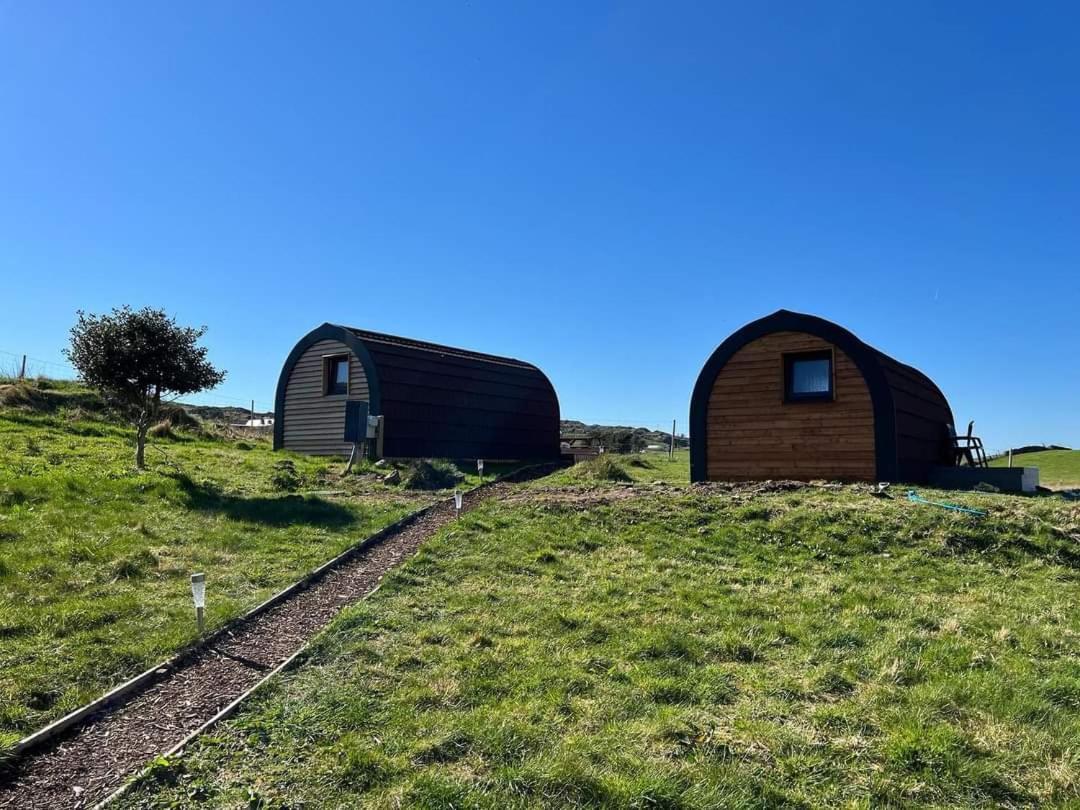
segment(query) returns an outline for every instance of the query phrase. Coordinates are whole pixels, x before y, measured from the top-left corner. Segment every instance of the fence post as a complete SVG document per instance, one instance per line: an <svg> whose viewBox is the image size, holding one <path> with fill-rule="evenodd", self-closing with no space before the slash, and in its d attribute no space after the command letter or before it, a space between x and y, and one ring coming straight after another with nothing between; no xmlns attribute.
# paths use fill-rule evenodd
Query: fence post
<svg viewBox="0 0 1080 810"><path fill-rule="evenodd" d="M671 434L671 438L669 452L669 461L673 460L673 456L675 447L675 439L676 421L677 420L673 419Z"/></svg>
<svg viewBox="0 0 1080 810"><path fill-rule="evenodd" d="M19 380L25 379L26 367L26 363L27 357L24 353L22 356L21 365L19 376Z"/></svg>

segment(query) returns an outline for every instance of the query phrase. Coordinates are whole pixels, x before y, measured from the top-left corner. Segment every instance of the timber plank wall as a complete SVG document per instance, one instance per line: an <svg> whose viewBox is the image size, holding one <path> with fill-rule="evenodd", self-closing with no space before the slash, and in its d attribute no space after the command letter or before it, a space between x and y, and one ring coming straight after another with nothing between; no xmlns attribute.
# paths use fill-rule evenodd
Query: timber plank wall
<svg viewBox="0 0 1080 810"><path fill-rule="evenodd" d="M283 416L284 424L284 448L312 455L348 455L352 445L344 440L345 416L345 402L351 400L367 400L369 395L367 380L363 366L344 343L332 340L323 340L312 345L301 356L288 379ZM343 355L349 358L349 383L347 395L325 395L324 358L328 355Z"/></svg>
<svg viewBox="0 0 1080 810"><path fill-rule="evenodd" d="M713 385L706 415L707 435L707 476L714 480L750 480L791 477L861 480L874 480L876 472L874 417L870 393L861 372L843 351L821 338L799 332L776 332L752 341L738 350L720 371ZM784 353L813 351L832 350L835 398L831 401L784 402Z"/></svg>

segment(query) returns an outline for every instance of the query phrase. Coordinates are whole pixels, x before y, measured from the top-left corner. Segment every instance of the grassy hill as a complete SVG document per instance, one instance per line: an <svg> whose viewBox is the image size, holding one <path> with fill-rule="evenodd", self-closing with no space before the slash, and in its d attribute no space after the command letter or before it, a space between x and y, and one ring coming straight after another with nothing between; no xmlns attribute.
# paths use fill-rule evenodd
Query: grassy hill
<svg viewBox="0 0 1080 810"><path fill-rule="evenodd" d="M217 406L195 405L184 403L180 403L184 410L196 417L209 422L228 424L242 424L252 417L251 410L232 406ZM255 411L254 418L273 417L275 413Z"/></svg>
<svg viewBox="0 0 1080 810"><path fill-rule="evenodd" d="M668 447L671 439L670 433L646 428L624 426L590 425L574 420L562 420L560 424L561 434L586 434L599 440L609 451L617 453L636 453L642 451L650 444ZM676 448L689 448L689 439L684 436L676 436Z"/></svg>
<svg viewBox="0 0 1080 810"><path fill-rule="evenodd" d="M0 749L156 662L196 638L188 584L191 572L206 572L208 587L208 623L211 628L246 610L358 540L430 500L431 495L388 486L373 474L339 478L340 463L271 451L268 441L222 439L188 420L186 429L169 428L147 448L148 471L133 471L132 430L110 419L97 395L72 383L5 384L0 380ZM331 489L336 495L305 494Z"/></svg>
<svg viewBox="0 0 1080 810"><path fill-rule="evenodd" d="M572 466L561 469L543 478L523 485L538 488L563 485L584 487L620 483L641 483L662 482L680 484L689 484L689 450L678 450L669 461L667 454L659 453L622 455L607 453Z"/></svg>
<svg viewBox="0 0 1080 810"><path fill-rule="evenodd" d="M1035 466L1040 468L1040 485L1056 489L1080 488L1080 450L1055 449L1013 455L1013 466ZM1002 467L1008 465L1008 457L999 457L990 461L991 466Z"/></svg>
<svg viewBox="0 0 1080 810"><path fill-rule="evenodd" d="M1080 788L1080 507L1060 499L965 493L946 497L989 510L984 519L896 499L874 498L867 486L694 486L654 483L672 471L609 459L554 475L471 512L394 573L372 598L346 611L320 639L311 658L174 764L163 764L122 806L315 806L511 808L616 807L667 808L1077 805Z"/></svg>

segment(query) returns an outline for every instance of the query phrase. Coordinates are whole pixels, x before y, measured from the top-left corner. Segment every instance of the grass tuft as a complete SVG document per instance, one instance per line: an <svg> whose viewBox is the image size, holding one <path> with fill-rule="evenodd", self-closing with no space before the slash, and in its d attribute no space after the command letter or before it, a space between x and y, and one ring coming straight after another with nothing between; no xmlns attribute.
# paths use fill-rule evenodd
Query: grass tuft
<svg viewBox="0 0 1080 810"><path fill-rule="evenodd" d="M574 465L570 471L571 478L578 482L595 482L600 483L623 482L629 482L633 480L633 476L627 471L622 461L609 454L604 454Z"/></svg>
<svg viewBox="0 0 1080 810"><path fill-rule="evenodd" d="M171 420L167 419L163 419L150 427L147 432L151 438L164 439L173 439L177 438L177 434L173 431L173 424Z"/></svg>
<svg viewBox="0 0 1080 810"><path fill-rule="evenodd" d="M394 769L390 760L373 747L371 743L354 734L348 734L340 743L340 763L335 774L338 784L352 793L363 793L387 782L393 777Z"/></svg>
<svg viewBox="0 0 1080 810"><path fill-rule="evenodd" d="M112 566L112 572L115 578L122 579L140 579L144 577L150 572L158 567L159 560L149 549L141 549L115 561Z"/></svg>
<svg viewBox="0 0 1080 810"><path fill-rule="evenodd" d="M299 489L303 481L297 469L294 461L290 459L283 459L274 463L270 481L275 489L286 492L294 492Z"/></svg>
<svg viewBox="0 0 1080 810"><path fill-rule="evenodd" d="M438 490L451 488L464 481L465 477L456 465L448 461L433 459L423 459L410 462L406 468L402 478L402 485L405 489L414 490Z"/></svg>

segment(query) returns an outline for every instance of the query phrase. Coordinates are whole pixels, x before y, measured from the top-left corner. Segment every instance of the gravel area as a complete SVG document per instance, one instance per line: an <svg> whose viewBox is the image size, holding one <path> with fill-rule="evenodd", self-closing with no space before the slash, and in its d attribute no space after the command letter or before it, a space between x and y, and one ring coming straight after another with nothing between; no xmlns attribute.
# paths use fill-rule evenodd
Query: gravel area
<svg viewBox="0 0 1080 810"><path fill-rule="evenodd" d="M160 753L169 750L264 677L328 624L343 607L371 593L386 572L414 554L424 541L454 518L453 502L443 502L360 554L351 558L312 584L193 654L185 663L131 698L98 713L47 745L22 757L9 771L0 774L0 808L78 808L94 806ZM488 497L505 497L509 488L507 484L494 484L466 497L465 509Z"/></svg>

